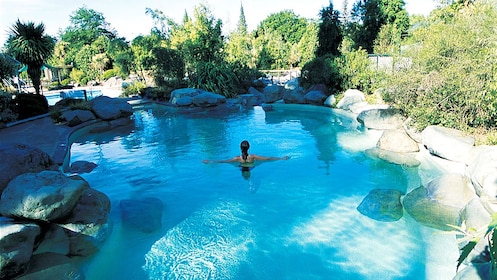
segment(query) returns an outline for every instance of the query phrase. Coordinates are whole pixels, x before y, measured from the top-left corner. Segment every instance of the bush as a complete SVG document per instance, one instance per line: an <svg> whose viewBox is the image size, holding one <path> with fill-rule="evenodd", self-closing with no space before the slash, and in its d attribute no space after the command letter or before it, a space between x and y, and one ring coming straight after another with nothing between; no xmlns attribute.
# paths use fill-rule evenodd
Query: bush
<svg viewBox="0 0 497 280"><path fill-rule="evenodd" d="M145 92L143 92L146 87L146 84L142 82L138 81L136 81L134 82L129 84L123 85L123 90L124 88L122 95L126 97L132 96L135 95L141 95Z"/></svg>
<svg viewBox="0 0 497 280"><path fill-rule="evenodd" d="M342 90L341 83L342 85L342 77L339 71L339 66L334 56L324 56L322 57L318 57L307 63L302 69L301 83L303 87L307 89L314 85L321 84L326 85L328 89L330 94L335 94Z"/></svg>
<svg viewBox="0 0 497 280"><path fill-rule="evenodd" d="M375 88L375 81L381 80L380 78L381 72L374 71L371 66L371 62L366 51L362 49L356 51L344 52L343 55L337 58L338 67L342 77L341 88L345 90L350 89L357 89L367 93L372 93Z"/></svg>
<svg viewBox="0 0 497 280"><path fill-rule="evenodd" d="M45 96L37 94L18 94L14 100L16 106L16 110L19 115L19 119L24 119L44 114L48 113L48 102Z"/></svg>
<svg viewBox="0 0 497 280"><path fill-rule="evenodd" d="M196 65L195 72L190 76L189 83L190 87L202 89L223 95L228 98L235 97L237 96L240 86L240 82L234 71L233 67L227 64L217 64L210 62L198 62Z"/></svg>
<svg viewBox="0 0 497 280"><path fill-rule="evenodd" d="M115 69L111 69L104 71L101 78L103 79L101 80L107 80L115 76L118 76L118 71Z"/></svg>

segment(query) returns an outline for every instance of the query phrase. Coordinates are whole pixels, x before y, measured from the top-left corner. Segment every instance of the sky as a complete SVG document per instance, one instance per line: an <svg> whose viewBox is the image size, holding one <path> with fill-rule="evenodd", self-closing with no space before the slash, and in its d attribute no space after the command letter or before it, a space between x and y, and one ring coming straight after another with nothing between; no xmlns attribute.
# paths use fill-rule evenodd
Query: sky
<svg viewBox="0 0 497 280"><path fill-rule="evenodd" d="M10 28L18 19L24 22L44 23L46 34L56 37L59 32L70 25L70 15L83 6L96 11L102 13L108 23L117 31L119 36L124 37L129 41L139 35L148 35L153 26L153 22L150 16L145 14L145 8L159 9L167 16L173 18L176 22L180 22L184 15L185 11L192 16L194 7L202 3L207 5L217 19L221 19L223 23L223 30L227 32L233 30L238 20L240 13L240 5L243 5L244 12L249 30L254 30L260 22L272 14L284 10L291 10L301 17L317 19L320 10L329 5L330 0L191 0L62 0L0 0L0 48L4 45ZM436 0L405 0L408 14L417 14L428 15L436 6ZM332 2L335 10L343 11L343 0L333 0ZM349 4L353 4L355 0L348 0Z"/></svg>

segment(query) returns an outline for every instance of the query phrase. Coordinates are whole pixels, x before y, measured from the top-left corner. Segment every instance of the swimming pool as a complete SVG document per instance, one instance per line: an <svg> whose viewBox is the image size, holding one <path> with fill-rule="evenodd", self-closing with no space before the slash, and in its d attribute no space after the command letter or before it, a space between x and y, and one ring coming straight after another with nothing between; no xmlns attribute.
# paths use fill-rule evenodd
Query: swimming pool
<svg viewBox="0 0 497 280"><path fill-rule="evenodd" d="M372 189L396 189L406 193L440 174L425 161L417 168L407 168L368 157L363 151L375 145L378 133L364 131L355 120L334 114L331 109L311 106L282 104L267 112L258 107L225 114L217 110L183 114L175 112L168 107L155 105L135 111L133 125L104 133L81 135L71 147L71 162L82 160L97 163L98 167L88 174L82 174L92 187L107 194L112 202L111 218L114 224L113 232L98 253L83 263L86 279L452 279L455 273L456 245L454 237L419 225L406 214L397 222L380 222L361 215L356 208ZM130 228L123 219L120 204L121 200L158 198L163 204L161 229L149 233ZM245 139L251 142L251 153L270 156L290 156L291 160L268 162L258 165L245 178L235 164L204 164L201 160L229 158L239 154L239 143Z"/></svg>

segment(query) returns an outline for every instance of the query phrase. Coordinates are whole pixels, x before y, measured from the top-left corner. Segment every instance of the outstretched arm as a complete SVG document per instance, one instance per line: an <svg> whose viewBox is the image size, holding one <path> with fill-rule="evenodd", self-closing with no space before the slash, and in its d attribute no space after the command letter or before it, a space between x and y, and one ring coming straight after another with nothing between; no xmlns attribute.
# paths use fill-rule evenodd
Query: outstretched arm
<svg viewBox="0 0 497 280"><path fill-rule="evenodd" d="M206 163L224 163L239 162L238 157L234 157L234 158L223 160L204 160L201 162Z"/></svg>
<svg viewBox="0 0 497 280"><path fill-rule="evenodd" d="M255 155L251 155L253 159L262 161L266 161L281 160L288 160L289 158L289 156L279 157L267 157Z"/></svg>

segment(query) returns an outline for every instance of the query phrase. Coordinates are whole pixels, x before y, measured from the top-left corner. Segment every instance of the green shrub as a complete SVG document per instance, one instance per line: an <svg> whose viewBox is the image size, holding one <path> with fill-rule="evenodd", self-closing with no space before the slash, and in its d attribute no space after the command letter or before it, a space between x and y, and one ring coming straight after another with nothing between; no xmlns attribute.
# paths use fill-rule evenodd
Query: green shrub
<svg viewBox="0 0 497 280"><path fill-rule="evenodd" d="M343 90L352 89L358 89L366 93L372 93L376 87L375 82L381 80L380 78L381 72L374 71L371 66L371 62L366 51L362 49L354 51L344 52L343 55L337 58L338 67L342 77L341 83L341 87Z"/></svg>
<svg viewBox="0 0 497 280"><path fill-rule="evenodd" d="M118 76L118 71L115 69L110 69L105 71L104 71L101 78L103 79L101 80L107 80L112 77L117 76Z"/></svg>
<svg viewBox="0 0 497 280"><path fill-rule="evenodd" d="M123 90L124 88L122 95L126 97L132 96L135 95L142 95L145 88L146 88L146 84L142 82L138 81L136 81L134 82L129 84L123 85Z"/></svg>
<svg viewBox="0 0 497 280"><path fill-rule="evenodd" d="M198 62L196 65L195 72L190 75L189 84L190 87L202 89L223 95L228 98L237 96L239 89L240 82L233 69L229 64L217 64L210 62Z"/></svg>
<svg viewBox="0 0 497 280"><path fill-rule="evenodd" d="M339 66L335 57L331 56L324 56L322 57L318 57L309 62L302 68L301 81L301 85L305 88L309 88L314 85L321 84L326 85L328 89L330 94L334 94L340 92L342 89L341 85L342 83L342 77L339 70Z"/></svg>
<svg viewBox="0 0 497 280"><path fill-rule="evenodd" d="M74 81L80 84L86 84L86 82L83 82L84 74L84 72L78 69L73 69L70 74L70 78Z"/></svg>
<svg viewBox="0 0 497 280"><path fill-rule="evenodd" d="M23 119L48 113L48 109L49 109L47 100L44 95L32 94L17 94L14 101L16 105L16 111L19 115L19 119Z"/></svg>

